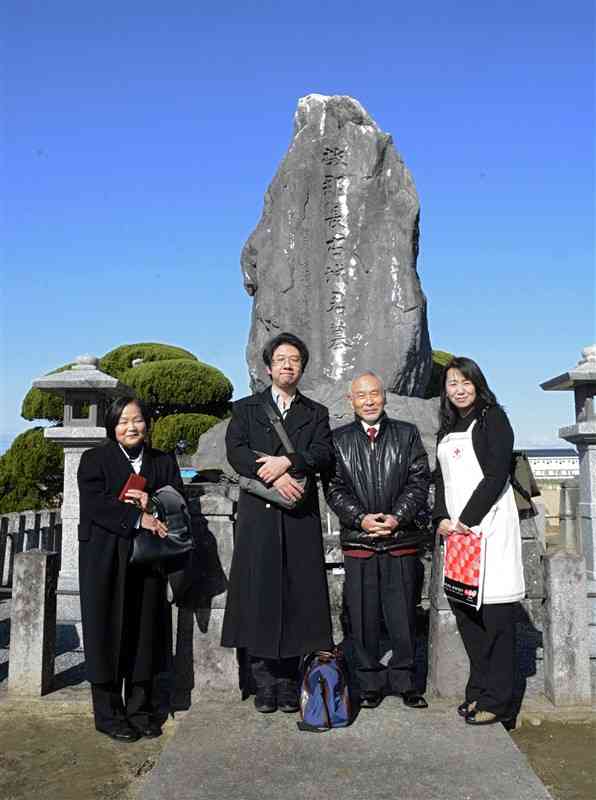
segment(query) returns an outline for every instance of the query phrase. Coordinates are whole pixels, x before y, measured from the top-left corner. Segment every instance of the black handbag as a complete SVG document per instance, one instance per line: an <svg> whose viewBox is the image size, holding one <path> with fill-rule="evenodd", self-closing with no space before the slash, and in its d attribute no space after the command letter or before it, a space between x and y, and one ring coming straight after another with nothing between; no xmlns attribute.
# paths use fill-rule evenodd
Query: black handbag
<svg viewBox="0 0 596 800"><path fill-rule="evenodd" d="M129 558L129 564L134 567L157 570L166 574L179 571L184 568L194 545L191 529L191 520L185 498L176 489L168 485L160 489L150 497L154 515L168 526L168 536L163 538L141 528L135 533Z"/></svg>
<svg viewBox="0 0 596 800"><path fill-rule="evenodd" d="M287 500L274 486L268 486L257 478L251 478L240 475L239 480L239 487L246 491L286 510L294 510L300 505L307 494L308 484L308 477L294 478L304 488L304 493L299 500ZM265 402L265 410L270 421L288 455L294 454L295 450L283 426L280 418L269 404ZM263 453L257 452L257 456L268 455Z"/></svg>

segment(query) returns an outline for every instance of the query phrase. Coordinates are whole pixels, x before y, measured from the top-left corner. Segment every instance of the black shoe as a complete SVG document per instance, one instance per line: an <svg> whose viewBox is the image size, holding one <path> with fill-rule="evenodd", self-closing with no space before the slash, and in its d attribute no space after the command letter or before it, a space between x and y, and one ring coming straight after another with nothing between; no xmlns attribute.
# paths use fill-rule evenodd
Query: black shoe
<svg viewBox="0 0 596 800"><path fill-rule="evenodd" d="M132 728L141 736L145 738L156 738L162 735L162 729L160 724L154 720L151 719L146 722L142 723L131 720L129 721Z"/></svg>
<svg viewBox="0 0 596 800"><path fill-rule="evenodd" d="M401 693L402 698L404 705L411 708L422 709L427 708L428 704L422 695L415 690L411 689Z"/></svg>
<svg viewBox="0 0 596 800"><path fill-rule="evenodd" d="M277 708L284 713L296 713L299 709L298 685L295 681L287 680L280 680L277 684Z"/></svg>
<svg viewBox="0 0 596 800"><path fill-rule="evenodd" d="M109 727L103 728L96 726L98 732L102 733L117 741L127 743L134 742L141 738L141 734L130 725L126 720L116 722L112 723Z"/></svg>
<svg viewBox="0 0 596 800"><path fill-rule="evenodd" d="M270 690L257 690L254 701L255 708L258 712L266 714L275 712L278 708L276 694Z"/></svg>
<svg viewBox="0 0 596 800"><path fill-rule="evenodd" d="M363 708L371 709L375 708L379 706L382 700L382 694L379 692L374 692L371 691L367 692L363 692L360 699L360 707Z"/></svg>

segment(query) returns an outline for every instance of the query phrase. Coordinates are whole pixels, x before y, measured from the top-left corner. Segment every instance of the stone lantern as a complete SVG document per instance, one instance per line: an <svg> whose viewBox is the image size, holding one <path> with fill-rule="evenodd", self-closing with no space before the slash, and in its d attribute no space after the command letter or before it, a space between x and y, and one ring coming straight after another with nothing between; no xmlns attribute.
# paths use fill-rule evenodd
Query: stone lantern
<svg viewBox="0 0 596 800"><path fill-rule="evenodd" d="M104 423L106 411L113 399L119 396L133 394L133 390L115 378L98 370L98 359L92 356L84 355L77 358L74 365L68 370L47 375L33 381L33 387L45 392L62 395L64 399L64 426L46 428L44 437L64 447L64 479L63 490L61 566L58 587L58 620L80 620L78 597L79 590L78 557L79 499L77 481L77 472L82 453L87 449L103 442L106 438Z"/></svg>
<svg viewBox="0 0 596 800"><path fill-rule="evenodd" d="M573 391L575 399L575 411L576 423L559 429L559 436L577 447L580 462L578 519L581 535L582 552L586 562L588 598L592 613L591 636L591 655L596 656L596 416L594 406L594 397L596 393L596 344L582 349L582 357L576 366L564 373L541 384L541 388L547 391Z"/></svg>
<svg viewBox="0 0 596 800"><path fill-rule="evenodd" d="M592 582L596 580L596 418L594 407L594 397L596 393L596 344L582 349L582 358L575 367L564 373L541 384L541 388L547 391L574 391L575 409L576 424L559 429L559 436L577 447L580 464L580 484L579 511L582 547L586 562L588 580Z"/></svg>

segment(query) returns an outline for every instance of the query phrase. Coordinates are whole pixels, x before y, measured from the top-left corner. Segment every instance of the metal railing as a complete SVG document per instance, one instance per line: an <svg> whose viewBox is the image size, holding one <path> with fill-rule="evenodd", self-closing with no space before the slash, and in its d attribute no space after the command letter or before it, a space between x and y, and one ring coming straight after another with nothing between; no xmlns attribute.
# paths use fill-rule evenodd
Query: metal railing
<svg viewBox="0 0 596 800"><path fill-rule="evenodd" d="M14 563L14 558L17 553L35 549L42 549L61 553L62 524L60 509L16 512L0 515L0 590L10 592L12 586Z"/></svg>

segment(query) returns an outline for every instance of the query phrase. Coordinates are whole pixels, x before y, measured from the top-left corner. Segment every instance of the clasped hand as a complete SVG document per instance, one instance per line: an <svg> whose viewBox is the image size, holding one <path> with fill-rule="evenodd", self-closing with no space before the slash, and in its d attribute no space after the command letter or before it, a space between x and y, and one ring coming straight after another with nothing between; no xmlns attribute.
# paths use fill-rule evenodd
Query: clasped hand
<svg viewBox="0 0 596 800"><path fill-rule="evenodd" d="M363 530L373 537L390 535L394 530L398 528L399 520L394 516L390 514L377 513L368 514L362 519L361 526Z"/></svg>
<svg viewBox="0 0 596 800"><path fill-rule="evenodd" d="M280 477L285 474L291 465L290 460L285 456L277 456L265 455L256 459L256 463L261 465L257 471L257 475L261 480L267 484L272 484Z"/></svg>
<svg viewBox="0 0 596 800"><path fill-rule="evenodd" d="M256 463L261 465L257 471L257 475L261 480L267 484L272 484L286 500L296 502L301 499L304 493L304 489L296 479L289 475L287 471L291 465L291 461L285 456L274 456L267 455L257 458Z"/></svg>

